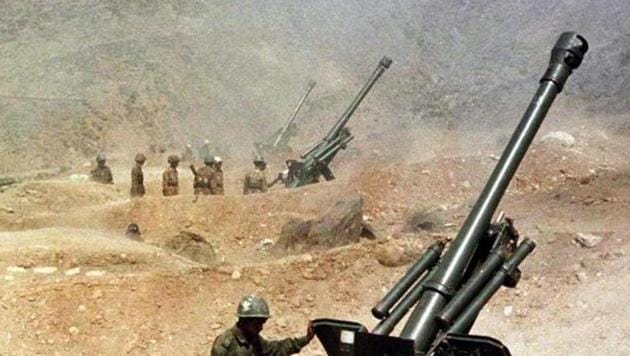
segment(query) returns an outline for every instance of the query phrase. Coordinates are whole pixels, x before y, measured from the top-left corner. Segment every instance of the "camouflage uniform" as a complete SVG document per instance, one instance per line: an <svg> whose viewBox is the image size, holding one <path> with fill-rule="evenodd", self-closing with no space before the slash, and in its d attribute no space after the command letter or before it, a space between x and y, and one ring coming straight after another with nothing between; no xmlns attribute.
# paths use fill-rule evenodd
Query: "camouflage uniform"
<svg viewBox="0 0 630 356"><path fill-rule="evenodd" d="M145 195L145 188L143 182L143 175L142 166L140 163L136 163L136 165L132 168L131 173L131 186L130 193L131 197L141 197Z"/></svg>
<svg viewBox="0 0 630 356"><path fill-rule="evenodd" d="M171 196L178 195L178 172L176 168L170 167L165 170L163 174L163 178L162 191L164 196Z"/></svg>
<svg viewBox="0 0 630 356"><path fill-rule="evenodd" d="M215 173L214 175L215 187L211 194L216 195L224 195L224 185L223 176L222 163L223 161L221 157L214 157L215 163L214 169Z"/></svg>
<svg viewBox="0 0 630 356"><path fill-rule="evenodd" d="M223 173L222 169L217 167L215 170L214 178L215 184L215 188L212 194L217 195L224 195L224 188Z"/></svg>
<svg viewBox="0 0 630 356"><path fill-rule="evenodd" d="M99 183L108 184L113 184L113 177L111 171L109 167L105 165L101 165L103 166L98 166L93 170L90 173L90 178L91 180Z"/></svg>
<svg viewBox="0 0 630 356"><path fill-rule="evenodd" d="M106 164L106 158L103 153L99 153L96 158L97 164L96 168L90 172L90 179L93 181L105 184L113 184L113 177L110 168Z"/></svg>
<svg viewBox="0 0 630 356"><path fill-rule="evenodd" d="M211 352L211 356L281 356L295 354L299 352L303 347L309 343L307 337L289 338L277 341L268 341L258 335L252 340L247 340L239 328L236 325L231 328L220 335L215 340Z"/></svg>
<svg viewBox="0 0 630 356"><path fill-rule="evenodd" d="M197 170L194 179L193 188L194 186L194 195L207 195L211 194L214 183L214 177L215 173L214 169L209 166L203 166Z"/></svg>
<svg viewBox="0 0 630 356"><path fill-rule="evenodd" d="M244 181L244 194L258 193L263 192L267 192L268 188L268 185L266 177L263 171L258 168L253 169L253 170L246 174Z"/></svg>

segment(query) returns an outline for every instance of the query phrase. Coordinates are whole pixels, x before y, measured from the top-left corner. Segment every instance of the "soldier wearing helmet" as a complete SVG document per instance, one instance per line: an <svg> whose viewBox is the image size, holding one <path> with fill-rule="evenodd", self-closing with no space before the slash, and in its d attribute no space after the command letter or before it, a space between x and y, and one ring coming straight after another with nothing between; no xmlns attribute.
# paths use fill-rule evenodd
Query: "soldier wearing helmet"
<svg viewBox="0 0 630 356"><path fill-rule="evenodd" d="M176 155L172 155L168 157L169 167L163 172L162 181L162 191L164 196L172 196L177 195L179 191L178 186L178 173L177 168L179 161L179 157Z"/></svg>
<svg viewBox="0 0 630 356"><path fill-rule="evenodd" d="M214 157L214 166L215 176L214 174L216 188L212 193L212 194L219 195L224 195L224 189L223 176L222 163L223 161L221 157Z"/></svg>
<svg viewBox="0 0 630 356"><path fill-rule="evenodd" d="M260 336L264 324L270 316L269 307L264 299L255 295L247 295L241 301L238 306L237 311L238 320L236 324L215 339L211 352L211 356L256 356L260 355L264 356L296 354L313 339L314 333L309 321L306 336L295 338L288 338L276 341L268 341Z"/></svg>
<svg viewBox="0 0 630 356"><path fill-rule="evenodd" d="M247 173L244 180L244 194L250 194L254 193L267 192L268 188L269 188L264 170L266 169L266 162L262 156L256 156L253 162L254 164L254 169Z"/></svg>
<svg viewBox="0 0 630 356"><path fill-rule="evenodd" d="M135 157L135 164L131 171L131 186L130 193L131 197L141 197L145 195L145 188L143 182L144 181L142 167L146 159L145 155L139 152Z"/></svg>
<svg viewBox="0 0 630 356"><path fill-rule="evenodd" d="M106 184L113 184L113 177L110 168L106 164L106 158L103 153L99 153L96 158L97 164L96 168L90 172L90 179L96 182Z"/></svg>
<svg viewBox="0 0 630 356"><path fill-rule="evenodd" d="M194 178L193 186L195 195L210 195L216 188L215 171L213 167L215 163L213 156L206 156L204 159L204 166L198 169L195 169L194 165L190 164L191 171L193 172Z"/></svg>

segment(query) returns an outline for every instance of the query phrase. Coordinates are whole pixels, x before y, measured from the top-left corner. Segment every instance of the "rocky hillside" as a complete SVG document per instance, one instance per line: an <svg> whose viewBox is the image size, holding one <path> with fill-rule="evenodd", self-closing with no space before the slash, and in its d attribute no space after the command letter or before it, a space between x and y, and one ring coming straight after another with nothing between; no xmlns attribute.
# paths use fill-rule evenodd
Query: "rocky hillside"
<svg viewBox="0 0 630 356"><path fill-rule="evenodd" d="M371 138L369 149L386 147L387 137L395 137L403 129L423 127L427 123L457 127L512 127L530 98L547 61L549 49L562 30L579 30L591 43L591 53L557 105L556 114L564 107L614 114L628 112L630 53L626 45L630 31L628 1L620 0L550 2L542 0L524 2L486 1L426 1L404 0L385 2L349 0L324 2L279 0L272 3L192 0L148 1L0 1L3 17L0 27L0 116L0 152L5 156L0 172L29 167L76 165L100 150L124 157L157 143L173 148L211 138L225 155L251 155L251 143L275 131L291 111L309 79L319 81L300 118L303 129L296 145L303 148L342 112L384 54L395 60L356 114L354 126L359 138Z"/></svg>

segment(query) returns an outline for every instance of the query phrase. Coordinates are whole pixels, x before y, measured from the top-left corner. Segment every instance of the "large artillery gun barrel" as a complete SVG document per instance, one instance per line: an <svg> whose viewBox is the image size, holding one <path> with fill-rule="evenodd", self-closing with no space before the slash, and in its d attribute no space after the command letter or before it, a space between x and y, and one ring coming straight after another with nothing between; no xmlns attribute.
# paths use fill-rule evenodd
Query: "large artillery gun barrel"
<svg viewBox="0 0 630 356"><path fill-rule="evenodd" d="M324 139L325 141L329 141L338 136L362 101L385 70L389 68L392 62L391 58L384 56L380 61L376 69L349 106L330 131Z"/></svg>
<svg viewBox="0 0 630 356"><path fill-rule="evenodd" d="M401 334L402 338L414 340L416 351L426 351L435 339L438 331L436 318L449 300L459 288L466 270L482 238L487 232L496 209L509 184L556 96L562 89L572 71L579 67L588 48L586 40L581 36L572 32L565 32L560 37L553 48L549 65L541 80L540 85L483 190L458 234L425 284L425 291L405 325Z"/></svg>
<svg viewBox="0 0 630 356"><path fill-rule="evenodd" d="M273 147L277 147L282 138L285 134L288 129L295 119L301 108L309 95L317 83L314 81L310 81L308 84L307 89L304 95L302 96L293 112L288 118L286 123L281 131L276 138L273 144Z"/></svg>

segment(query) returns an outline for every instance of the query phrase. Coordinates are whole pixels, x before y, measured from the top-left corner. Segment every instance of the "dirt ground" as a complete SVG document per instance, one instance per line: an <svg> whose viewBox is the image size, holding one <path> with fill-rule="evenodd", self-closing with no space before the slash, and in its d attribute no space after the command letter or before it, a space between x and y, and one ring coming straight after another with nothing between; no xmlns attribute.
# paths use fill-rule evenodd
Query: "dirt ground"
<svg viewBox="0 0 630 356"><path fill-rule="evenodd" d="M45 180L29 181L4 188L0 194L0 355L207 354L214 338L235 321L236 304L243 294L254 291L269 300L273 316L263 332L268 338L303 334L308 319L327 317L358 321L370 328L376 324L369 310L408 267L385 267L375 257L383 246L394 245L417 250L443 238L455 235L502 151L494 145L479 144L465 152L448 148L448 142L432 152L418 152L415 159L386 159L360 147L341 154L334 166L338 180L292 190L275 187L267 194L241 196L242 178L248 163L225 162L226 196L192 198L192 177L185 167L181 169L181 195L167 198L160 196L160 175L163 168L156 158L145 168L148 184L146 198L129 200L128 164L114 162L115 185L107 186L81 181L89 167L75 167L69 173ZM630 220L630 166L627 159L630 140L621 133L577 125L570 131L577 143L571 148L555 142L536 142L528 154L501 205L522 235L537 241L535 253L522 264L523 278L517 288L501 290L481 314L473 332L498 338L509 346L514 355L555 355L630 354L630 308L625 307L630 293ZM364 200L364 219L376 230L378 238L343 247L294 255L270 248L289 219L318 217L339 198L361 196ZM164 247L174 236L199 236L217 257L214 263L200 263ZM409 217L421 208L439 211L444 224L431 231L409 231L406 226ZM594 234L604 239L589 249L574 242L578 234ZM128 240L123 233L130 222L139 224L144 242ZM318 340L303 350L302 355L324 355ZM435 132L434 140L443 142L451 133ZM279 169L280 158L269 167L270 177Z"/></svg>

